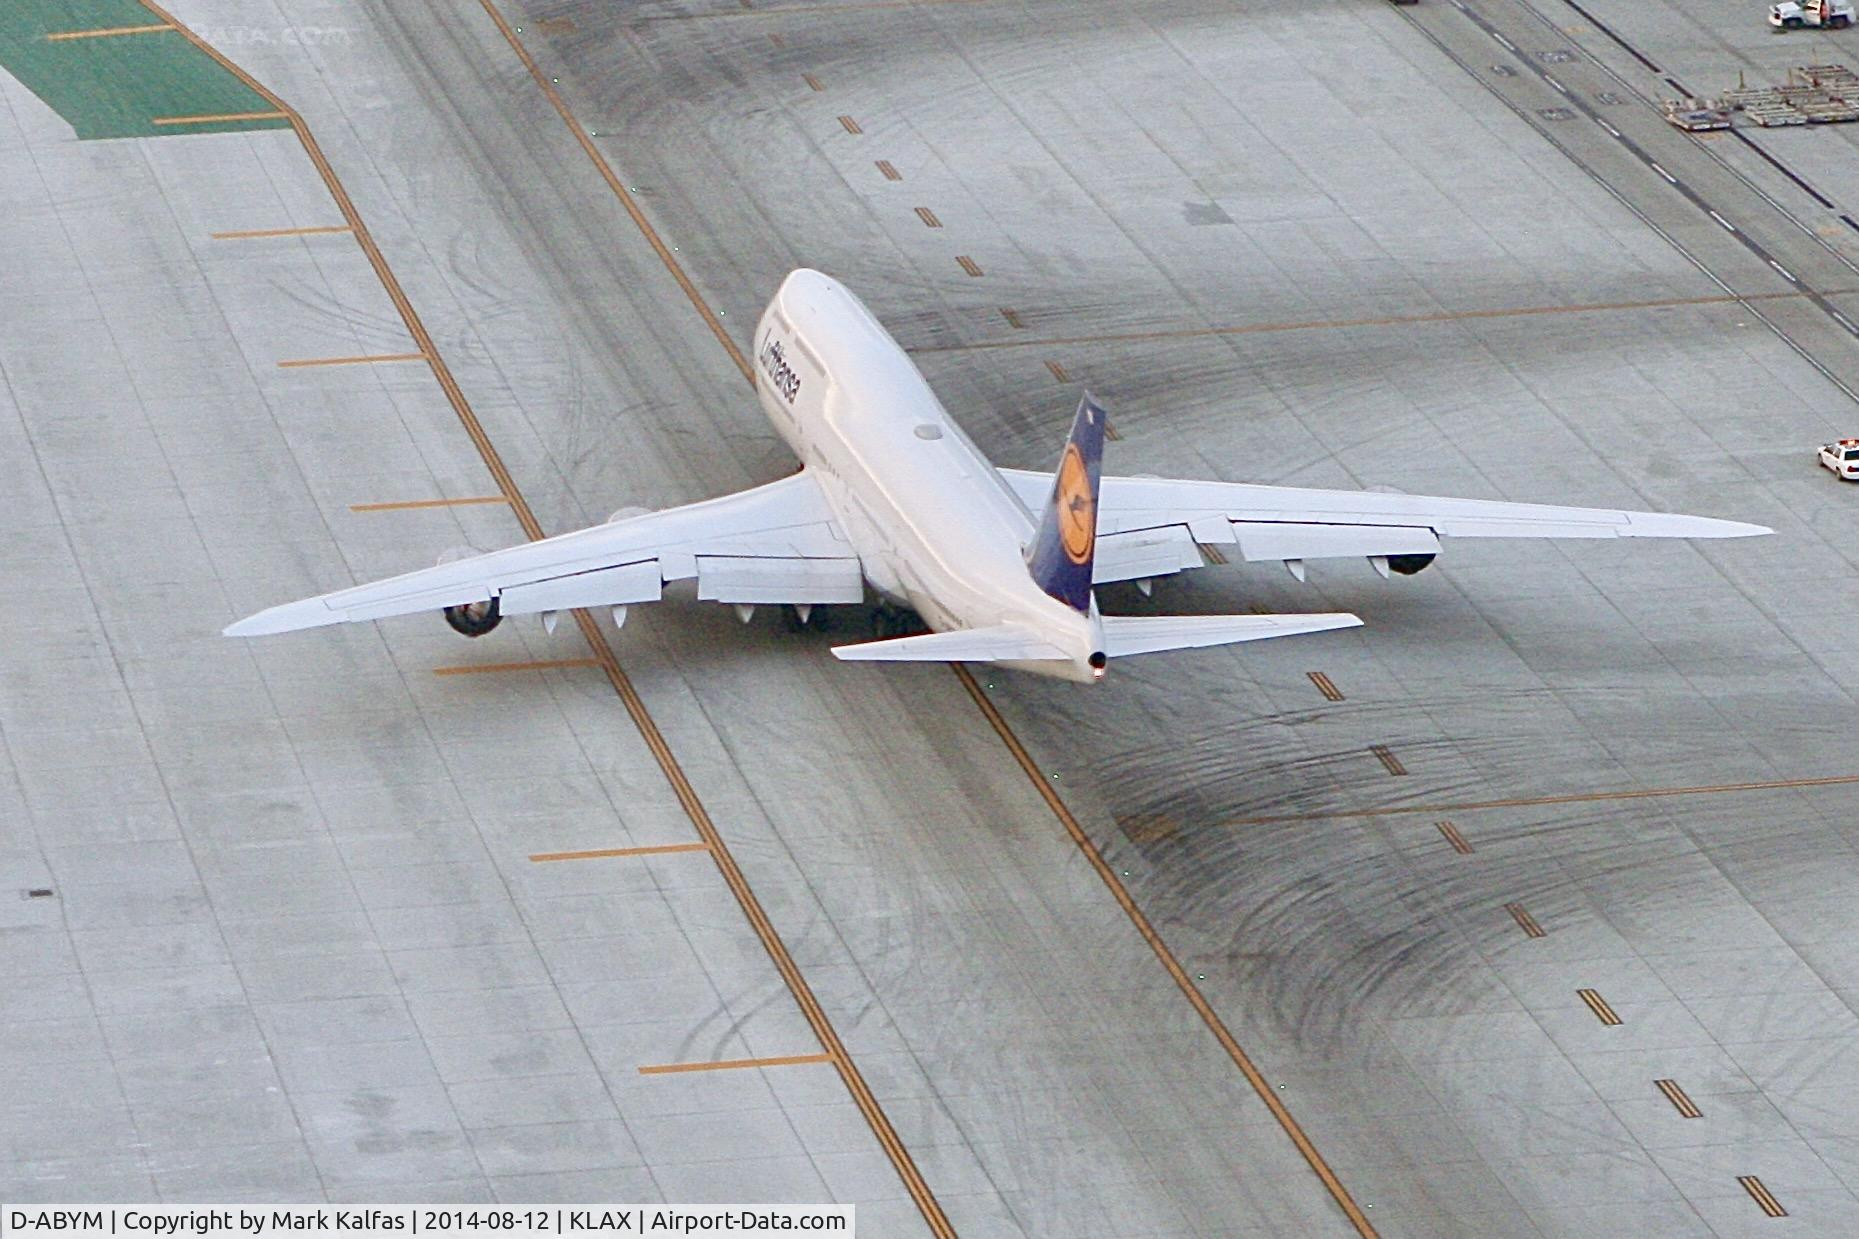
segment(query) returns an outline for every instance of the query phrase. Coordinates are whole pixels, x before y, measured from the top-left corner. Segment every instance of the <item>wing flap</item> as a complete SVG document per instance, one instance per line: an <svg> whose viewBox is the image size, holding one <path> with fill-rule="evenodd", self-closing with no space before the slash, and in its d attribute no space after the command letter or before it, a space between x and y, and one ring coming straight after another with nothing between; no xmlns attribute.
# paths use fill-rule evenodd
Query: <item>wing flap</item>
<svg viewBox="0 0 1859 1239"><path fill-rule="evenodd" d="M719 600L746 602L844 602L860 565L815 483L804 472L746 491L679 507L615 520L602 525L462 559L266 610L228 627L229 636L263 635L350 621L372 620L498 598L503 615L657 600L663 582L702 574L705 560L717 565L728 583Z"/></svg>
<svg viewBox="0 0 1859 1239"><path fill-rule="evenodd" d="M1243 559L1249 562L1355 556L1381 556L1407 554L1437 554L1441 546L1432 529L1404 526L1340 525L1282 522L1230 522Z"/></svg>
<svg viewBox="0 0 1859 1239"><path fill-rule="evenodd" d="M659 562L654 558L641 562L552 578L530 584L505 588L498 591L500 612L507 616L576 608L631 604L658 601L662 595L662 580Z"/></svg>
<svg viewBox="0 0 1859 1239"><path fill-rule="evenodd" d="M1093 584L1167 576L1182 570L1203 566L1201 551L1186 526L1173 525L1161 528L1098 537L1093 574Z"/></svg>
<svg viewBox="0 0 1859 1239"><path fill-rule="evenodd" d="M1106 656L1113 658L1162 651L1215 646L1361 626L1363 621L1349 612L1282 615L1250 615L1102 617Z"/></svg>
<svg viewBox="0 0 1859 1239"><path fill-rule="evenodd" d="M856 558L830 559L724 556L699 556L697 560L698 598L728 603L856 603L864 600L863 573Z"/></svg>
<svg viewBox="0 0 1859 1239"><path fill-rule="evenodd" d="M1065 660L1067 655L1026 625L1010 624L925 634L900 638L833 647L834 657L846 661L890 661L975 662Z"/></svg>

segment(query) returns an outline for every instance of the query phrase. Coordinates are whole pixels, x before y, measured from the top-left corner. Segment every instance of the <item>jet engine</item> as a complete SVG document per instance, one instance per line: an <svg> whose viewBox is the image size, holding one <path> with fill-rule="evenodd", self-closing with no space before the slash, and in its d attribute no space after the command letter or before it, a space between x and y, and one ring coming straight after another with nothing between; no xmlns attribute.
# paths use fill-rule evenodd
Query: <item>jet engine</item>
<svg viewBox="0 0 1859 1239"><path fill-rule="evenodd" d="M446 607L443 612L446 621L454 630L467 637L477 637L487 634L497 627L502 618L498 598L493 597L488 600Z"/></svg>
<svg viewBox="0 0 1859 1239"><path fill-rule="evenodd" d="M464 636L475 638L487 634L496 628L501 621L499 598L494 596L490 599L443 608L443 613L448 625ZM477 556L483 552L474 547L463 546L449 549L439 556L436 563L442 565Z"/></svg>
<svg viewBox="0 0 1859 1239"><path fill-rule="evenodd" d="M1413 575L1419 573L1434 561L1436 554L1432 553L1422 554L1399 554L1386 556L1386 561L1390 571L1403 575Z"/></svg>

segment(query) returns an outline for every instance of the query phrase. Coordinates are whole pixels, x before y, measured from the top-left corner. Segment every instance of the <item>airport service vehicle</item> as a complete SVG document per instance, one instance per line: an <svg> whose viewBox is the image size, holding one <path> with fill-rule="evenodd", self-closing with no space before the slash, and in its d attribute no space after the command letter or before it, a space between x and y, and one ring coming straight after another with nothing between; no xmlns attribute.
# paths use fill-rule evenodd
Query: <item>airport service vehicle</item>
<svg viewBox="0 0 1859 1239"><path fill-rule="evenodd" d="M562 609L607 607L621 624L630 605L660 600L664 583L695 578L697 598L734 604L745 621L757 604L792 605L804 622L815 605L861 603L867 586L917 612L932 632L834 647L840 660L989 662L1079 682L1102 679L1109 658L1358 626L1351 614L1105 616L1093 586L1133 580L1146 592L1153 579L1207 564L1202 547L1229 548L1243 561L1282 561L1300 581L1310 558L1365 557L1382 575L1418 573L1454 538L1737 537L1772 532L1759 526L1699 517L1390 494L1101 475L1105 412L1088 394L1081 402L1055 472L996 469L946 412L915 365L859 300L830 277L803 268L788 275L755 328L754 367L760 405L804 465L798 473L745 491L653 513L620 513L603 525L483 554L265 610L225 629L229 636L250 636L421 612L440 612L459 633L481 636L511 615L539 614L550 629Z"/></svg>
<svg viewBox="0 0 1859 1239"><path fill-rule="evenodd" d="M1854 22L1855 9L1849 0L1785 0L1770 7L1768 21L1772 27L1784 30L1806 27L1845 28Z"/></svg>
<svg viewBox="0 0 1859 1239"><path fill-rule="evenodd" d="M1859 480L1859 438L1847 438L1821 446L1817 454L1818 462L1844 480Z"/></svg>

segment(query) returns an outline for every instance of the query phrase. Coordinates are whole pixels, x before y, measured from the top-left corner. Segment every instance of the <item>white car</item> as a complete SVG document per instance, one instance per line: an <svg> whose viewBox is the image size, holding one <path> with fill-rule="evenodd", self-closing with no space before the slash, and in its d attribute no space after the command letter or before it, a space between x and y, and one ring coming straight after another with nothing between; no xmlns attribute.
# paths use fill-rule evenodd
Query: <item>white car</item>
<svg viewBox="0 0 1859 1239"><path fill-rule="evenodd" d="M1859 438L1847 438L1822 446L1816 455L1820 464L1831 470L1839 477L1845 480L1859 480Z"/></svg>
<svg viewBox="0 0 1859 1239"><path fill-rule="evenodd" d="M1848 0L1786 0L1770 7L1768 18L1771 27L1784 30L1814 27L1841 29L1853 23L1855 16L1853 4Z"/></svg>

